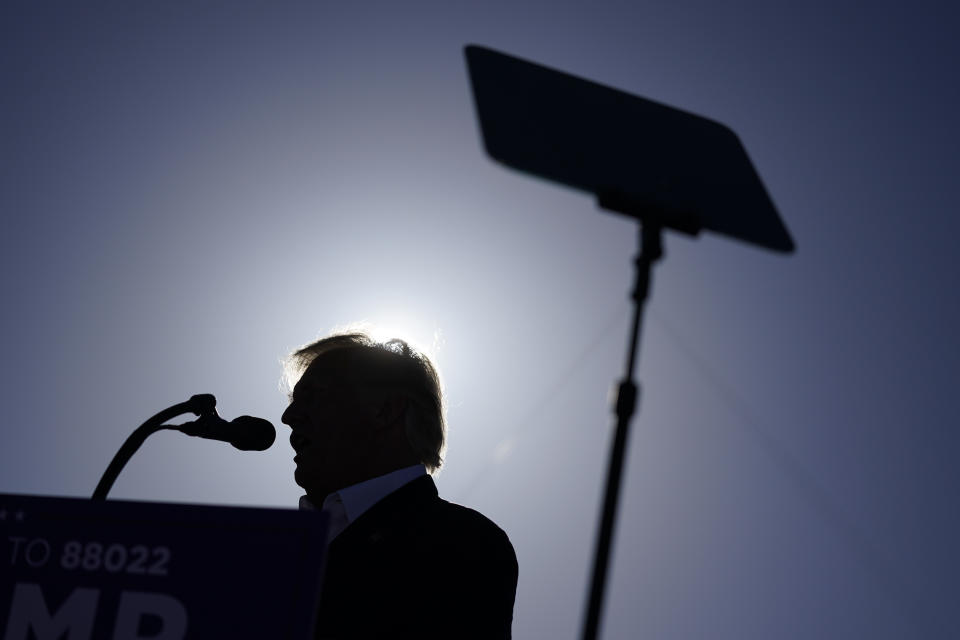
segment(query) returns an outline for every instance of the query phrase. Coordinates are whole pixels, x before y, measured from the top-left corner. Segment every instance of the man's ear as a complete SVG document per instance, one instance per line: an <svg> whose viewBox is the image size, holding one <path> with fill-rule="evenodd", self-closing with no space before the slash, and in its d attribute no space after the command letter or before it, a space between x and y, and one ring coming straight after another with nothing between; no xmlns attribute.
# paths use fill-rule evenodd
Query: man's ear
<svg viewBox="0 0 960 640"><path fill-rule="evenodd" d="M409 400L405 395L398 393L387 393L379 400L379 408L375 418L378 429L389 430L397 425L404 426L405 416L409 402Z"/></svg>

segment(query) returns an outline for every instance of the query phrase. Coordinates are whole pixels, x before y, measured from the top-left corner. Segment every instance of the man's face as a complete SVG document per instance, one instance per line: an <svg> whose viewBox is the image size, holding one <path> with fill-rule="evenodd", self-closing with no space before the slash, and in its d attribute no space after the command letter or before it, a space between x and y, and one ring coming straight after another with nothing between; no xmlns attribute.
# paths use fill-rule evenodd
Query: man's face
<svg viewBox="0 0 960 640"><path fill-rule="evenodd" d="M377 434L376 427L377 404L374 393L355 381L348 351L338 350L321 355L310 365L294 388L290 404L283 414L281 421L291 427L290 441L295 453L295 480L317 505L328 494L366 479L369 455L375 450Z"/></svg>

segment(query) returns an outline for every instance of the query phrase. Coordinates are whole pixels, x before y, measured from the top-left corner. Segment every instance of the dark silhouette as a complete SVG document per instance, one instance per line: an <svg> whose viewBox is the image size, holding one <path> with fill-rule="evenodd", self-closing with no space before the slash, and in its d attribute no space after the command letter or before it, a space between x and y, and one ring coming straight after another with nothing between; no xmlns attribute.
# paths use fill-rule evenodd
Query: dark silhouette
<svg viewBox="0 0 960 640"><path fill-rule="evenodd" d="M300 505L325 510L331 517L331 535L317 625L317 638L402 638L426 635L455 638L509 638L518 574L517 558L506 534L482 514L439 498L431 473L440 468L446 440L439 379L430 361L401 340L379 343L360 333L331 336L296 351L288 362L289 379L297 379L282 421L291 427L290 442L296 452L296 482L307 491Z"/></svg>
<svg viewBox="0 0 960 640"><path fill-rule="evenodd" d="M633 318L628 346L626 373L619 385L614 409L617 424L611 450L582 638L590 640L597 638L630 422L638 406L639 388L634 378L644 306L648 296L653 265L662 258L662 231L673 230L695 236L704 229L775 251L791 253L796 247L737 135L727 125L481 46L470 45L465 48L474 100L486 150L492 158L512 168L595 194L601 209L636 219L640 225L633 292Z"/></svg>
<svg viewBox="0 0 960 640"><path fill-rule="evenodd" d="M193 396L187 401L176 404L156 414L147 420L130 435L115 455L102 476L92 496L93 500L101 501L105 500L116 479L128 461L150 435L161 430L176 430L188 435L226 442L243 451L262 451L268 449L275 442L276 434L274 426L266 420L249 416L242 416L228 422L217 414L215 397L210 394L199 394ZM199 419L178 425L163 423L186 413L193 413Z"/></svg>

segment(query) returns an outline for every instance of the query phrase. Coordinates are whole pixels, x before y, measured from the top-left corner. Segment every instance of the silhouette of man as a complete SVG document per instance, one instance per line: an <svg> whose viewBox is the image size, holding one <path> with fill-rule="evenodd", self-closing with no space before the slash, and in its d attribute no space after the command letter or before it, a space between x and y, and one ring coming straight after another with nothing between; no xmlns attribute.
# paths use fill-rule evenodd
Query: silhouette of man
<svg viewBox="0 0 960 640"><path fill-rule="evenodd" d="M287 362L288 382L297 379L282 421L291 428L290 442L296 452L295 480L306 492L300 507L323 509L330 517L329 547L317 625L317 638L404 638L418 636L461 638L510 638L518 569L515 553L507 535L481 513L440 499L431 474L440 468L445 447L445 427L439 378L431 362L400 339L380 344L363 333L339 334L314 342L293 353Z"/></svg>

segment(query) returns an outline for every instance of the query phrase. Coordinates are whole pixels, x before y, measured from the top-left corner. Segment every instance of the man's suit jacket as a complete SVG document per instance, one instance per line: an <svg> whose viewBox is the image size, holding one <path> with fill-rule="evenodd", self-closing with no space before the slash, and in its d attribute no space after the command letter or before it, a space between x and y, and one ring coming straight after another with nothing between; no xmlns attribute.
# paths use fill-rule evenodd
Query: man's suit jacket
<svg viewBox="0 0 960 640"><path fill-rule="evenodd" d="M510 638L518 569L515 553L507 535L487 518L473 510L440 499L432 477L424 475L392 493L365 512L329 544L317 629L317 638Z"/></svg>

